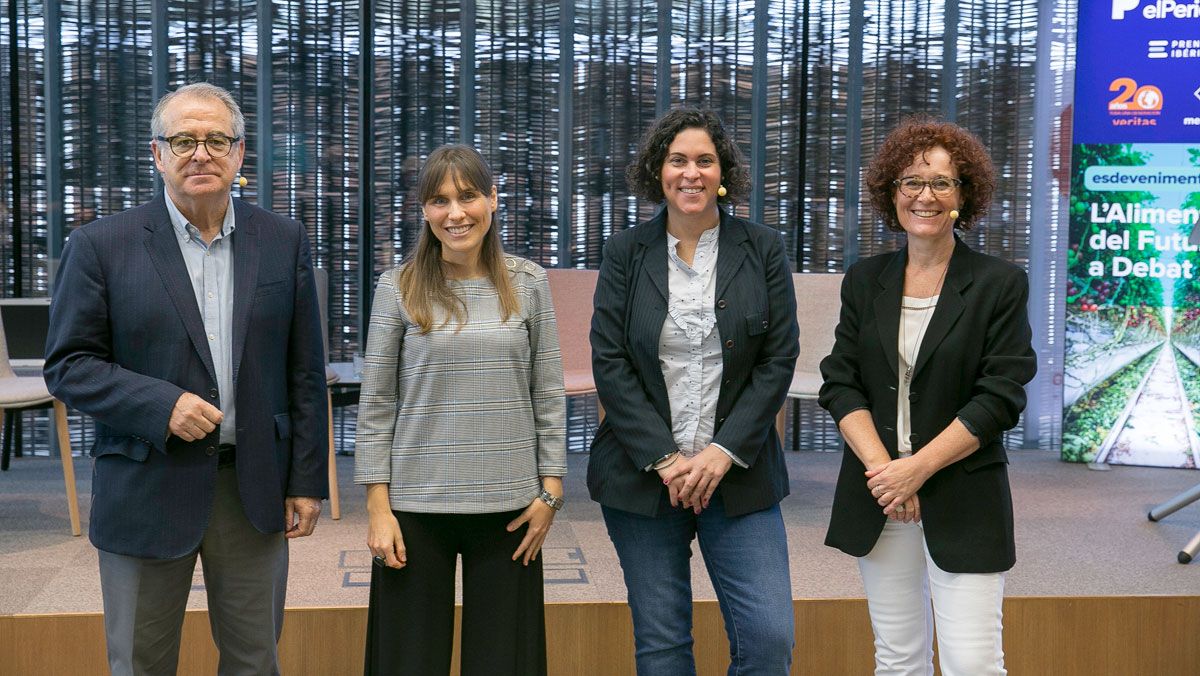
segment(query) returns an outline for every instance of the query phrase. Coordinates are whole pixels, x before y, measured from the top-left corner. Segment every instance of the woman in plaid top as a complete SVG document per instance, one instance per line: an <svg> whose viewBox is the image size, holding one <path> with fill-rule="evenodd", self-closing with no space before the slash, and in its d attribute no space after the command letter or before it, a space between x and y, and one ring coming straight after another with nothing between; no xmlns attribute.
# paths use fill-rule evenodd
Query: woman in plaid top
<svg viewBox="0 0 1200 676"><path fill-rule="evenodd" d="M477 151L455 144L434 150L420 172L417 188L426 221L414 254L403 266L382 274L375 293L367 345L358 421L355 482L366 485L369 520L368 545L374 555L366 660L367 674L447 674L451 659L456 556L463 556L462 674L545 674L542 560L537 557L562 500L565 465L565 403L560 350L546 272L531 261L505 255L492 221L498 199L491 172Z"/></svg>

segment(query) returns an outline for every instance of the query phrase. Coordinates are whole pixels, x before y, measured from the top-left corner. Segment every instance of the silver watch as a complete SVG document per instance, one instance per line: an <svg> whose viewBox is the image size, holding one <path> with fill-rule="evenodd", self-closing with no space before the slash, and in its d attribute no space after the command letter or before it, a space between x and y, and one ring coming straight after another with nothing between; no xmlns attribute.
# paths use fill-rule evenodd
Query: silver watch
<svg viewBox="0 0 1200 676"><path fill-rule="evenodd" d="M541 500L555 511L561 510L565 504L565 500L561 497L555 496L545 489L542 489L538 497Z"/></svg>

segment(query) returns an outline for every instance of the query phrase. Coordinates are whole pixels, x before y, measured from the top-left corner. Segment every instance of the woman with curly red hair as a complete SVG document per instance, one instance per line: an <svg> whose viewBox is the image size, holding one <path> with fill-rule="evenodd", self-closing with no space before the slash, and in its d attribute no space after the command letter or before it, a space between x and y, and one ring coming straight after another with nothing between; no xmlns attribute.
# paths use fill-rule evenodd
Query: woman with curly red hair
<svg viewBox="0 0 1200 676"><path fill-rule="evenodd" d="M1027 315L1028 283L1024 270L1008 262L971 250L954 232L970 229L987 209L996 183L990 158L979 139L959 126L921 117L905 121L887 137L864 177L870 202L889 229L906 233L907 245L899 251L872 257L851 265L843 281L841 314L832 352L820 365L824 379L819 402L834 417L846 442L826 543L858 558L875 638L876 674L932 674L935 617L941 671L946 676L1004 674L1001 607L1005 574L1015 562L1012 505L1001 435L1016 424L1026 401L1024 387L1037 370Z"/></svg>

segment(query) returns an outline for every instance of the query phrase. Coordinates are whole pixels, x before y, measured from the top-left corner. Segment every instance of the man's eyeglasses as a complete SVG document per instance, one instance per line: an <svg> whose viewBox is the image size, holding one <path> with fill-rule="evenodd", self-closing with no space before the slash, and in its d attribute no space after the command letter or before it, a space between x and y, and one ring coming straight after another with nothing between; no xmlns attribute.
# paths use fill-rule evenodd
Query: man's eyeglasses
<svg viewBox="0 0 1200 676"><path fill-rule="evenodd" d="M928 181L914 177L905 177L892 182L906 196L912 198L918 198L927 185L934 195L940 197L950 196L958 186L962 184L962 180L946 177L937 177Z"/></svg>
<svg viewBox="0 0 1200 676"><path fill-rule="evenodd" d="M221 134L213 134L202 140L197 139L185 134L179 134L169 137L157 136L156 140L166 142L175 156L188 157L193 155L201 143L205 146L208 154L212 157L217 158L223 157L229 154L234 144L239 141L240 137L231 138Z"/></svg>

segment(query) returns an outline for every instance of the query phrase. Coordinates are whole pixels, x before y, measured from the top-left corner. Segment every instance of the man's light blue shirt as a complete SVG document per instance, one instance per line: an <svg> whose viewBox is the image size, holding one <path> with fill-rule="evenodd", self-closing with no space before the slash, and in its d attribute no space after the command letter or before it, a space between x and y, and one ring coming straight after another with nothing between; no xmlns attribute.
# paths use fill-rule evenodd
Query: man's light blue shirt
<svg viewBox="0 0 1200 676"><path fill-rule="evenodd" d="M232 241L231 236L235 228L234 210L231 197L227 207L221 230L209 244L205 243L197 227L189 223L170 198L169 193L164 192L167 208L193 288L204 326L205 336L208 343L218 385L220 408L224 415L220 428L219 444L236 444L235 392L232 371L233 319L233 295L234 279Z"/></svg>

